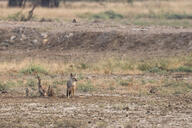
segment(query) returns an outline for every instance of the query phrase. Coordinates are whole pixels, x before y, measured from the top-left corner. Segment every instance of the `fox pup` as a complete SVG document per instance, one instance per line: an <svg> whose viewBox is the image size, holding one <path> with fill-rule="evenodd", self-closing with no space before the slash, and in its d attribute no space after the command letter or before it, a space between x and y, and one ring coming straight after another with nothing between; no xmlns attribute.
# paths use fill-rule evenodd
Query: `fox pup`
<svg viewBox="0 0 192 128"><path fill-rule="evenodd" d="M67 98L72 97L73 97L76 89L77 84L76 86L77 79L75 74L74 76L71 72L70 77L70 78L67 82L67 95L66 93L67 97Z"/></svg>

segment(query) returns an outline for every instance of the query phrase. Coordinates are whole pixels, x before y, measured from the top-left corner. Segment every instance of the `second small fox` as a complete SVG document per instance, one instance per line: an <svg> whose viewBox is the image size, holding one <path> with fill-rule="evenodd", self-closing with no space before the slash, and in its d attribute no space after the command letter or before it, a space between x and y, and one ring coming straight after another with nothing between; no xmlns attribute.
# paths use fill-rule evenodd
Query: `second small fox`
<svg viewBox="0 0 192 128"><path fill-rule="evenodd" d="M70 78L67 82L67 95L66 93L67 97L67 98L72 97L73 97L76 89L77 84L76 86L77 79L75 74L74 76L71 72L70 77Z"/></svg>

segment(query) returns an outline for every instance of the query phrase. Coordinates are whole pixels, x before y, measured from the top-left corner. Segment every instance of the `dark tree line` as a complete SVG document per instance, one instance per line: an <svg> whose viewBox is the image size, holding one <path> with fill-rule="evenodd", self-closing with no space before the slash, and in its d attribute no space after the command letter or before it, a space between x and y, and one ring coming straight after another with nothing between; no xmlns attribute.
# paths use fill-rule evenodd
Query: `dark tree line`
<svg viewBox="0 0 192 128"><path fill-rule="evenodd" d="M9 0L8 2L8 6L11 7L25 7L25 5L27 1L33 3L34 5L34 3L43 7L58 7L59 5L60 0Z"/></svg>

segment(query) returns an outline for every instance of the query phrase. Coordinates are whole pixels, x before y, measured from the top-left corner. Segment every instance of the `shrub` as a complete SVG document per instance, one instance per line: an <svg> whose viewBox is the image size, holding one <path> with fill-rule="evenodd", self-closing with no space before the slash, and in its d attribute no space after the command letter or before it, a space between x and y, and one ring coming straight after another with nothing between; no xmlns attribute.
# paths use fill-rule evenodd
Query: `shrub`
<svg viewBox="0 0 192 128"><path fill-rule="evenodd" d="M81 69L87 69L88 67L88 65L84 63L81 63L79 67Z"/></svg>
<svg viewBox="0 0 192 128"><path fill-rule="evenodd" d="M179 72L192 72L192 67L188 66L182 66L178 68L172 71Z"/></svg>
<svg viewBox="0 0 192 128"><path fill-rule="evenodd" d="M152 66L148 65L150 64L142 63L144 64L140 64L138 65L138 69L142 71L149 71L150 70Z"/></svg>
<svg viewBox="0 0 192 128"><path fill-rule="evenodd" d="M92 15L91 18L96 19L122 19L125 17L123 15L116 13L113 11L109 10L109 11L102 12L97 14Z"/></svg>
<svg viewBox="0 0 192 128"><path fill-rule="evenodd" d="M182 94L188 92L192 90L192 84L182 81L168 81L164 83L163 88L164 86L163 91L165 92L171 94L169 93L176 94Z"/></svg>
<svg viewBox="0 0 192 128"><path fill-rule="evenodd" d="M44 74L48 74L48 71L41 66L39 65L29 65L28 67L21 70L21 73L27 74L40 73Z"/></svg>
<svg viewBox="0 0 192 128"><path fill-rule="evenodd" d="M8 86L5 85L7 84L0 83L0 92L7 91L8 90Z"/></svg>
<svg viewBox="0 0 192 128"><path fill-rule="evenodd" d="M23 16L24 18L24 16L20 10L19 12L17 12L13 14L8 16L7 19L10 20L16 21L20 21Z"/></svg>
<svg viewBox="0 0 192 128"><path fill-rule="evenodd" d="M126 80L121 80L120 83L121 86L129 86L130 84L130 82Z"/></svg>

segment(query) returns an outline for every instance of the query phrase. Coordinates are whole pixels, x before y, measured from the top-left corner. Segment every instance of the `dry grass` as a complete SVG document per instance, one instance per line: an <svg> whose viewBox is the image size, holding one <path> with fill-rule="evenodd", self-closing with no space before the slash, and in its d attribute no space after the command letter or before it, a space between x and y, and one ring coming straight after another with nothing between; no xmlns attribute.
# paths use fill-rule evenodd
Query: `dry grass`
<svg viewBox="0 0 192 128"><path fill-rule="evenodd" d="M31 87L31 84L35 85L37 81L33 74L27 71L36 71L41 73L42 81L42 85L52 85L56 90L57 94L63 94L63 85L65 85L69 73L74 72L78 74L78 88L79 92L86 93L106 93L110 93L114 92L118 94L130 93L149 94L149 91L152 87L159 88L159 93L165 94L169 90L169 94L182 93L190 90L190 87L184 83L180 82L180 84L175 84L175 78L171 78L167 83L167 74L173 72L192 72L191 65L192 65L191 56L181 56L179 57L155 58L148 60L137 60L126 58L110 57L107 59L98 59L99 61L95 62L91 62L83 61L79 60L74 63L68 62L63 63L63 61L54 61L39 59L25 59L22 61L16 62L4 62L6 61L0 63L0 74L4 74L0 76L2 81L5 85L9 85L10 88L14 87ZM148 74L153 73L156 75L148 76ZM179 91L180 87L181 89L183 84L183 90ZM141 76L137 74L146 74ZM92 75L95 76L97 77L92 77ZM165 85L170 85L168 87ZM88 63L81 63L86 62ZM188 82L191 83L191 81Z"/></svg>
<svg viewBox="0 0 192 128"><path fill-rule="evenodd" d="M97 62L92 62L85 59L86 60L77 60L73 62L67 62L51 60L34 58L34 59L27 58L21 61L16 61L12 60L11 62L7 61L0 62L0 73L14 72L16 73L23 72L29 68L38 68L33 70L42 70L39 72L48 72L48 74L64 74L72 72L76 72L86 74L136 74L140 74L147 71L147 72L154 68L159 68L159 70L167 70L171 71L175 69L177 69L184 66L189 67L192 65L191 60L191 56L170 57L162 58L154 58L147 60L138 59L136 60L125 57L124 58L114 57L100 57Z"/></svg>

